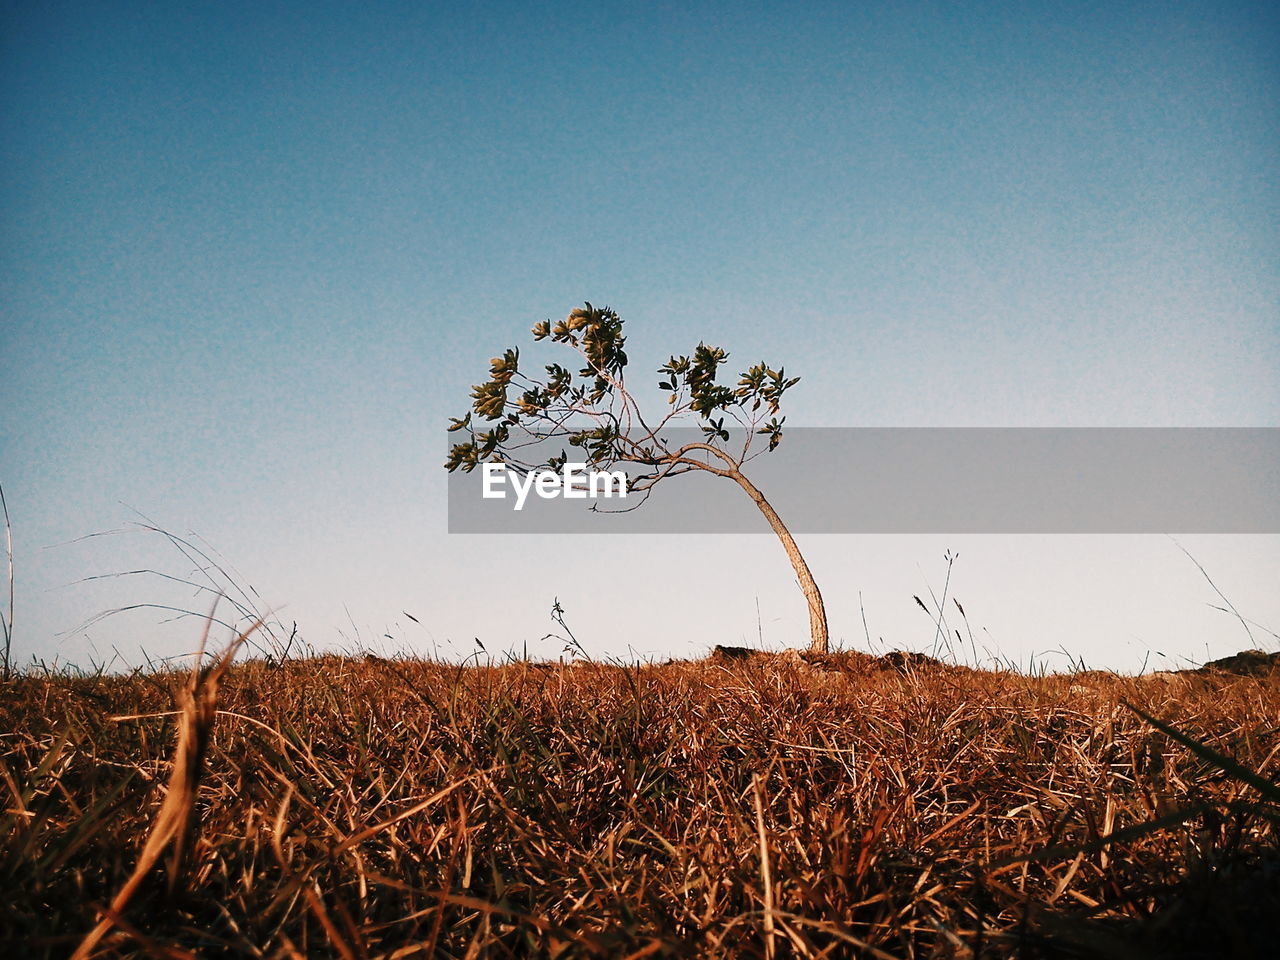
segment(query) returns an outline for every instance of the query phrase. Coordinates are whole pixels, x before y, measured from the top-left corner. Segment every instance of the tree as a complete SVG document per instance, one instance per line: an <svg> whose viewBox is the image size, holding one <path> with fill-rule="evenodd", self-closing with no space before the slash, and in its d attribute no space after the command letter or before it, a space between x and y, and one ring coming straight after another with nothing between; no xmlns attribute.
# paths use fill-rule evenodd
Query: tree
<svg viewBox="0 0 1280 960"><path fill-rule="evenodd" d="M483 462L497 462L522 475L541 470L559 471L570 460L567 450L540 459L533 452L550 448L558 440L580 451L576 460L591 469L609 470L623 463L637 465L641 472L629 481L629 491L644 494L630 510L642 505L658 482L697 469L735 482L760 509L783 544L809 608L811 651L827 653L828 631L824 604L816 583L792 535L765 496L742 471L745 464L780 445L785 419L778 416L783 395L800 380L761 362L741 374L736 387L719 382L718 375L729 356L723 349L700 343L690 356L673 356L658 371L658 388L666 394L667 408L658 419L646 418L624 378L627 362L622 319L609 307L597 308L588 303L553 325L548 319L533 326L534 341L548 340L575 350L585 365L575 374L561 364L549 363L533 376L521 370L518 347L492 359L489 380L472 388L472 410L450 422L449 430L469 437L452 445L445 469L470 472ZM704 439L675 446L663 430L692 414L697 418ZM740 446L731 439L730 429L741 429L746 437Z"/></svg>

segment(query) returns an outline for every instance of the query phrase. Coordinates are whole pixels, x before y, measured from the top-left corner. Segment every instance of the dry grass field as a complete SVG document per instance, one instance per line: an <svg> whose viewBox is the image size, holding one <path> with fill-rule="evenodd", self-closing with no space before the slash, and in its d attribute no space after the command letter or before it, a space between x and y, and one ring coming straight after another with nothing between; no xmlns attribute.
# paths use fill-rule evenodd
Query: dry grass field
<svg viewBox="0 0 1280 960"><path fill-rule="evenodd" d="M1280 751L1280 672L1180 674L1131 679L1097 673L1040 677L968 670L919 659L843 654L820 658L762 656L645 666L457 666L421 661L325 657L274 665L256 660L201 674L17 677L2 687L0 756L4 795L0 934L8 956L265 957L1184 957L1272 956L1280 896L1275 779ZM1158 730L1138 710L1173 727Z"/></svg>

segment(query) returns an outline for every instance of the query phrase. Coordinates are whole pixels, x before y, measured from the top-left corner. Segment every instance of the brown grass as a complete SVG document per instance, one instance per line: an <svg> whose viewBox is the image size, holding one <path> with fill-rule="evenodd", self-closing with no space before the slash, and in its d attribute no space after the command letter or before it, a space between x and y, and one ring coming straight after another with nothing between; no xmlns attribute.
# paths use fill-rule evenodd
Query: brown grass
<svg viewBox="0 0 1280 960"><path fill-rule="evenodd" d="M15 947L5 955L67 957L97 929L83 956L424 957L704 957L1265 956L1280 897L1277 808L1262 788L1276 779L1280 676L1180 675L1131 680L1102 674L1034 678L913 661L836 655L811 662L795 657L724 659L634 668L453 667L431 662L327 657L275 666L250 661L222 675L215 727L209 675L15 677L4 686L0 711L3 811L1 938ZM1145 721L1124 700L1263 776L1251 783ZM181 733L200 702L210 711L198 729ZM198 741L204 764L183 760Z"/></svg>

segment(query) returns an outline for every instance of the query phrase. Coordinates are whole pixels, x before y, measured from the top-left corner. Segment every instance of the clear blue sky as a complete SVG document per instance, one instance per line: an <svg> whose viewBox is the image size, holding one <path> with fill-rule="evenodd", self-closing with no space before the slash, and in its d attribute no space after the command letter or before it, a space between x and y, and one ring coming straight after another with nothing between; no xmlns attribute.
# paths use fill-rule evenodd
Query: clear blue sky
<svg viewBox="0 0 1280 960"><path fill-rule="evenodd" d="M803 642L804 606L772 537L492 539L445 534L441 428L498 351L585 299L612 304L627 318L633 363L642 370L706 338L745 360L768 356L801 375L788 422L807 425L1280 425L1280 16L1269 3L196 4L4 3L0 30L0 473L15 526L18 659L167 655L191 648L197 628L138 611L79 632L74 627L107 606L176 600L170 587L144 576L74 585L80 578L148 566L183 576L188 566L154 536L72 539L128 523L135 507L175 533L199 532L318 646L361 640L448 653L536 642L556 595L593 653L692 654L715 642ZM889 646L926 647L933 631L910 597L942 582L944 548L960 550L953 586L996 649L1013 659L1060 646L1095 663L1132 667L1150 650L1202 660L1248 643L1190 562L1164 538L815 537L803 544L829 601L834 636L863 643L860 591L872 632ZM1280 631L1280 537L1216 537L1185 541L1245 615ZM533 552L550 565L527 583L509 575Z"/></svg>

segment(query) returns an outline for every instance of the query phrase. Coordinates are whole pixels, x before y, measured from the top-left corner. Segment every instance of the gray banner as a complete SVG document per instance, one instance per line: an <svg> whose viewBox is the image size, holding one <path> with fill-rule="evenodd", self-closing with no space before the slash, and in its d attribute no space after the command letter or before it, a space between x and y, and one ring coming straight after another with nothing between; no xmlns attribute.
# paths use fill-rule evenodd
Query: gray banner
<svg viewBox="0 0 1280 960"><path fill-rule="evenodd" d="M1280 533L1280 428L787 428L779 449L752 459L742 470L771 503L793 533ZM449 533L769 533L768 522L735 481L698 471L661 480L641 506L639 496L566 499L550 480L528 489L520 510L510 477L489 478L490 498L484 498L485 476L478 470L448 477ZM697 429L664 431L669 449L704 439ZM741 450L743 435L721 446L735 454ZM561 444L546 443L547 457L560 452ZM763 449L765 437L755 437L752 451ZM634 465L613 467L636 475Z"/></svg>

